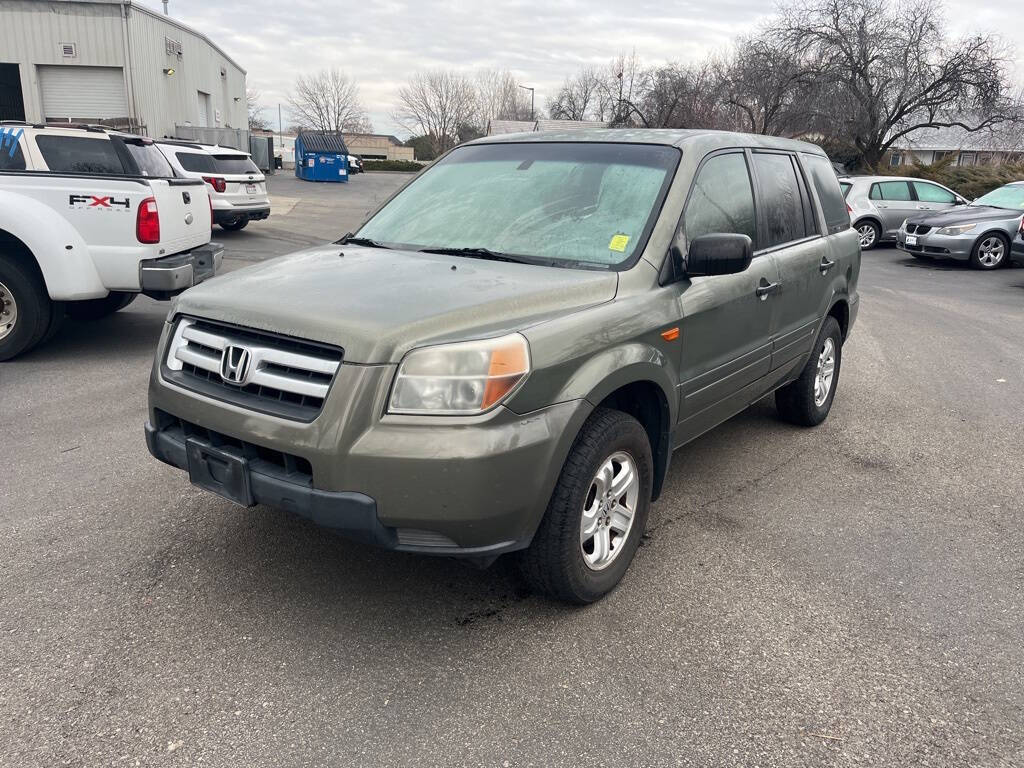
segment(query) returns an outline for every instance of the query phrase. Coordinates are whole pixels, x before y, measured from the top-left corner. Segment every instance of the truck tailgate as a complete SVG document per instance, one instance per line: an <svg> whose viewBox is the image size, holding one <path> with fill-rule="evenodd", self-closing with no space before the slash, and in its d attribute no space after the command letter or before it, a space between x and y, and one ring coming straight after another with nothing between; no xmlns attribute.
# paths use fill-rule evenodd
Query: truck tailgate
<svg viewBox="0 0 1024 768"><path fill-rule="evenodd" d="M181 179L148 179L149 184L156 201L160 224L160 244L163 255L170 255L189 250L209 242L212 225L209 198L205 184L201 180Z"/></svg>

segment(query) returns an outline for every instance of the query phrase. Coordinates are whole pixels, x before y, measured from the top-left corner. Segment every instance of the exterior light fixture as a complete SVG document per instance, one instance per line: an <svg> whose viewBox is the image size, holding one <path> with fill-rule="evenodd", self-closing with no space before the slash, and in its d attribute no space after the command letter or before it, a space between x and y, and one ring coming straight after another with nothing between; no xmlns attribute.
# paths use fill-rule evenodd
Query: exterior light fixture
<svg viewBox="0 0 1024 768"><path fill-rule="evenodd" d="M173 68L166 68L162 70L164 74L169 77L174 75L175 73L175 69Z"/></svg>

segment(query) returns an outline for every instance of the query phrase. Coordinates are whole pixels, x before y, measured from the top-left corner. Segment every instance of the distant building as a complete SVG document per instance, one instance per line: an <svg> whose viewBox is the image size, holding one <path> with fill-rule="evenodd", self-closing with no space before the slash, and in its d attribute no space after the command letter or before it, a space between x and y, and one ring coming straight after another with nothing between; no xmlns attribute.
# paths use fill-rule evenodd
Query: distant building
<svg viewBox="0 0 1024 768"><path fill-rule="evenodd" d="M411 161L415 160L413 147L404 146L403 142L393 135L377 134L345 133L344 138L350 154L357 156L364 160L400 160Z"/></svg>
<svg viewBox="0 0 1024 768"><path fill-rule="evenodd" d="M1024 163L1024 126L1012 123L1004 123L989 129L971 132L959 127L920 128L899 139L889 151L885 162L890 166L909 165L916 161L923 164L931 164L952 156L953 165L962 166L1013 163Z"/></svg>
<svg viewBox="0 0 1024 768"><path fill-rule="evenodd" d="M511 133L527 132L579 130L589 128L602 128L607 127L606 123L598 121L550 120L520 121L491 119L488 123L486 135L499 135Z"/></svg>
<svg viewBox="0 0 1024 768"><path fill-rule="evenodd" d="M157 137L175 135L175 125L247 130L246 71L202 33L172 18L130 0L0 0L0 119L40 122L92 122L124 127Z"/></svg>

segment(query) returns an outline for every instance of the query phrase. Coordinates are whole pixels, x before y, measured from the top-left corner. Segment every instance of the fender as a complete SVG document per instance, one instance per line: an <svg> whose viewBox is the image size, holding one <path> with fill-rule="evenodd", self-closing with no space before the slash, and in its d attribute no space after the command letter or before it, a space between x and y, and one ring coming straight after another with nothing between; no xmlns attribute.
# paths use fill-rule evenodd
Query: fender
<svg viewBox="0 0 1024 768"><path fill-rule="evenodd" d="M49 296L54 300L73 300L105 297L108 293L94 265L87 245L76 229L62 216L46 205L32 198L13 192L0 190L0 232L6 232L22 241L32 254L43 276Z"/></svg>

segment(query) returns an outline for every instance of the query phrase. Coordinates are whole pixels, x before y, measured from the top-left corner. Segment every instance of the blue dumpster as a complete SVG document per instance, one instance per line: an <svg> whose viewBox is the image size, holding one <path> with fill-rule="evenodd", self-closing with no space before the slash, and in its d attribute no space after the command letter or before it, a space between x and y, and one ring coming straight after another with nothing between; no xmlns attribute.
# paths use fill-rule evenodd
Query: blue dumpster
<svg viewBox="0 0 1024 768"><path fill-rule="evenodd" d="M309 181L338 182L345 182L349 181L348 151L340 132L310 131L299 133L295 141L295 174L298 178Z"/></svg>

